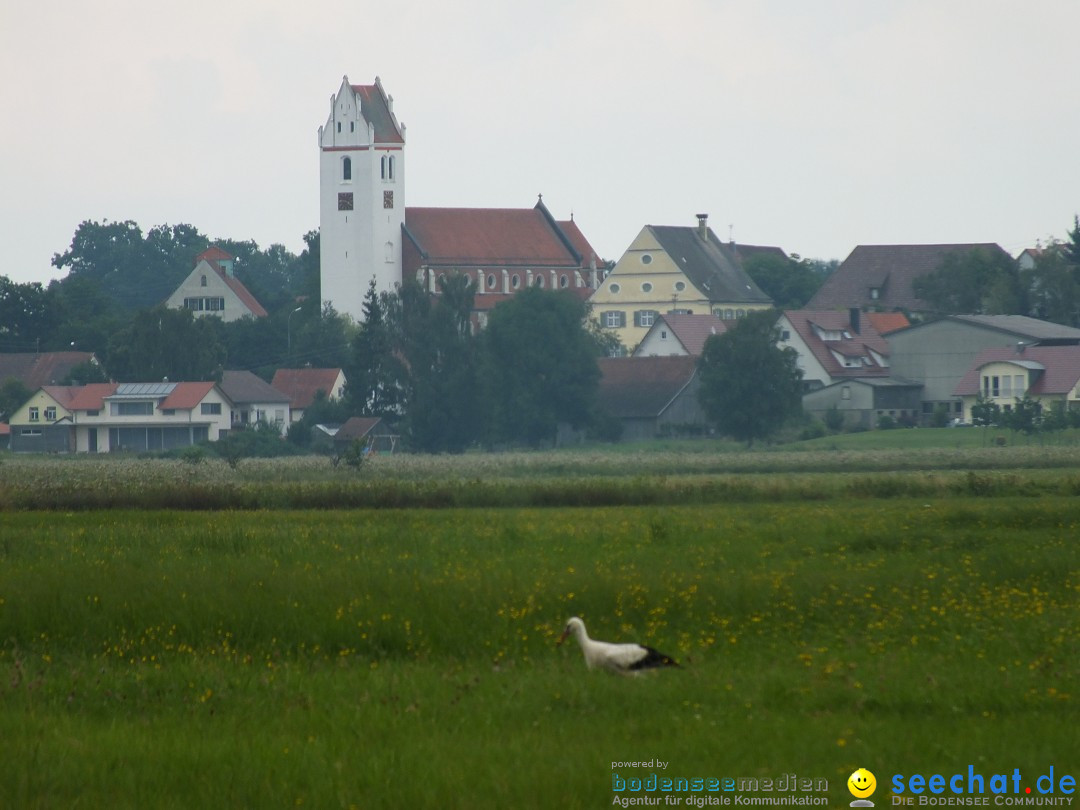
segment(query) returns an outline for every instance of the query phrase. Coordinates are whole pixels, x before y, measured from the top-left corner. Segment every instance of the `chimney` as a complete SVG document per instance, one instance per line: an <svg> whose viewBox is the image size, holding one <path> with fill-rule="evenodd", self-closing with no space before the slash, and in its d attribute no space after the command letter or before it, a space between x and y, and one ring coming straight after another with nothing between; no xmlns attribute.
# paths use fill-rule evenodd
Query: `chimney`
<svg viewBox="0 0 1080 810"><path fill-rule="evenodd" d="M708 224L707 226L708 217L708 213L700 213L696 215L698 222L698 226L697 231L699 236L703 239L707 239L708 233Z"/></svg>
<svg viewBox="0 0 1080 810"><path fill-rule="evenodd" d="M861 313L859 307L852 307L849 311L849 318L852 331L856 334L860 334L861 330L861 325L860 321Z"/></svg>
<svg viewBox="0 0 1080 810"><path fill-rule="evenodd" d="M1022 341L1018 341L1016 345L1016 354L1023 354L1027 345Z"/></svg>

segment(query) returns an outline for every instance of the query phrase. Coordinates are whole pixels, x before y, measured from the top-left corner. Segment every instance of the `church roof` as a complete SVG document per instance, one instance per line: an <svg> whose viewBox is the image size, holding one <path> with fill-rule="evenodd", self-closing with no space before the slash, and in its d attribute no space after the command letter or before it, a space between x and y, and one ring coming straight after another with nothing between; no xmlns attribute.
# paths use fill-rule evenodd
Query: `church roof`
<svg viewBox="0 0 1080 810"><path fill-rule="evenodd" d="M405 232L421 253L423 265L443 265L457 267L561 267L572 268L587 267L595 253L575 223L557 223L540 204L532 208L520 209L498 208L446 208L406 207Z"/></svg>

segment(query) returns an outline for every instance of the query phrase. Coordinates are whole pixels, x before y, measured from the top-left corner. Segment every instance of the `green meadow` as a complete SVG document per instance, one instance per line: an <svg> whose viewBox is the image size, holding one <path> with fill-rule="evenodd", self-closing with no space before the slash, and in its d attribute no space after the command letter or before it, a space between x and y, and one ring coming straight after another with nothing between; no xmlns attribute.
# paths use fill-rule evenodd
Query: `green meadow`
<svg viewBox="0 0 1080 810"><path fill-rule="evenodd" d="M697 460L677 476L660 457L632 465L584 456L570 477L568 454L483 458L383 461L358 475L305 462L265 476L266 469L157 460L4 460L0 475L0 807L316 807L609 807L614 777L646 778L658 768L612 767L615 762L660 760L671 778L803 777L828 780L828 806L847 806L846 778L860 766L878 775L877 807L888 806L892 774L1021 773L1030 783L1050 770L1080 776L1077 699L1080 638L1079 502L1072 449L1027 456L1018 449L992 466L973 453L969 469L945 452L921 471L862 456L863 474L838 471L827 456L778 472L747 458ZM570 615L582 615L595 639L643 641L681 660L682 667L630 679L586 670L577 647L554 644ZM179 508L159 508L158 477L172 480ZM327 508L322 501L352 494L355 508ZM32 501L36 481L53 506ZM111 499L77 500L97 488ZM683 792L680 807L707 794Z"/></svg>

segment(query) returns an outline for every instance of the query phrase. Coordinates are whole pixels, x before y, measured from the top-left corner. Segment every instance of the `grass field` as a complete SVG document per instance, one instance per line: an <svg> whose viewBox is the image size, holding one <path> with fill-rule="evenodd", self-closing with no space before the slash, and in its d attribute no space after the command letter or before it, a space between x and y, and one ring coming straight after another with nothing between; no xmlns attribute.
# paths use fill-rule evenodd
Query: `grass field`
<svg viewBox="0 0 1080 810"><path fill-rule="evenodd" d="M672 777L798 776L827 779L829 806L847 806L846 777L858 766L877 773L882 808L891 774L968 772L1079 775L1077 695L1080 583L1076 546L1080 509L1067 453L1046 468L1025 455L992 469L972 450L974 471L938 455L940 468L891 474L885 461L858 485L823 461L787 474L756 472L753 496L738 501L705 486L716 475L699 468L666 502L647 505L377 509L276 509L160 510L139 500L160 461L132 467L134 477L90 463L7 461L0 468L0 691L0 807L606 807L612 804L613 761L661 759ZM583 615L594 638L647 642L680 659L684 668L633 679L586 672L577 649L553 646L566 617ZM519 479L521 489L560 481L557 461L533 461L532 473L493 469L489 459L456 460L442 470L497 497L496 481ZM263 466L166 468L176 487L256 489ZM318 468L280 472L290 487L334 492L343 473ZM62 494L94 491L85 474L141 508L100 510ZM672 483L664 472L612 478L611 490L632 497ZM29 480L39 480L60 509L18 508ZM364 483L428 480L405 462L395 475L373 467ZM919 490L915 484L929 476L956 483ZM646 777L651 769L619 769L621 777Z"/></svg>

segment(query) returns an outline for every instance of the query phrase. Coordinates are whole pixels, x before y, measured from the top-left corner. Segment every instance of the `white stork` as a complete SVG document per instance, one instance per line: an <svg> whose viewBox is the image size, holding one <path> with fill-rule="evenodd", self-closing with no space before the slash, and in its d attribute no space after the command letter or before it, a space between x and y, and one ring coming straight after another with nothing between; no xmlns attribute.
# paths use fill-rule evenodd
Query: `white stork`
<svg viewBox="0 0 1080 810"><path fill-rule="evenodd" d="M588 669L600 668L626 675L637 674L643 670L660 667L680 667L676 661L650 647L634 643L625 643L617 644L593 640L588 635L583 621L577 617L571 617L556 645L561 645L568 636L573 635L581 647Z"/></svg>

